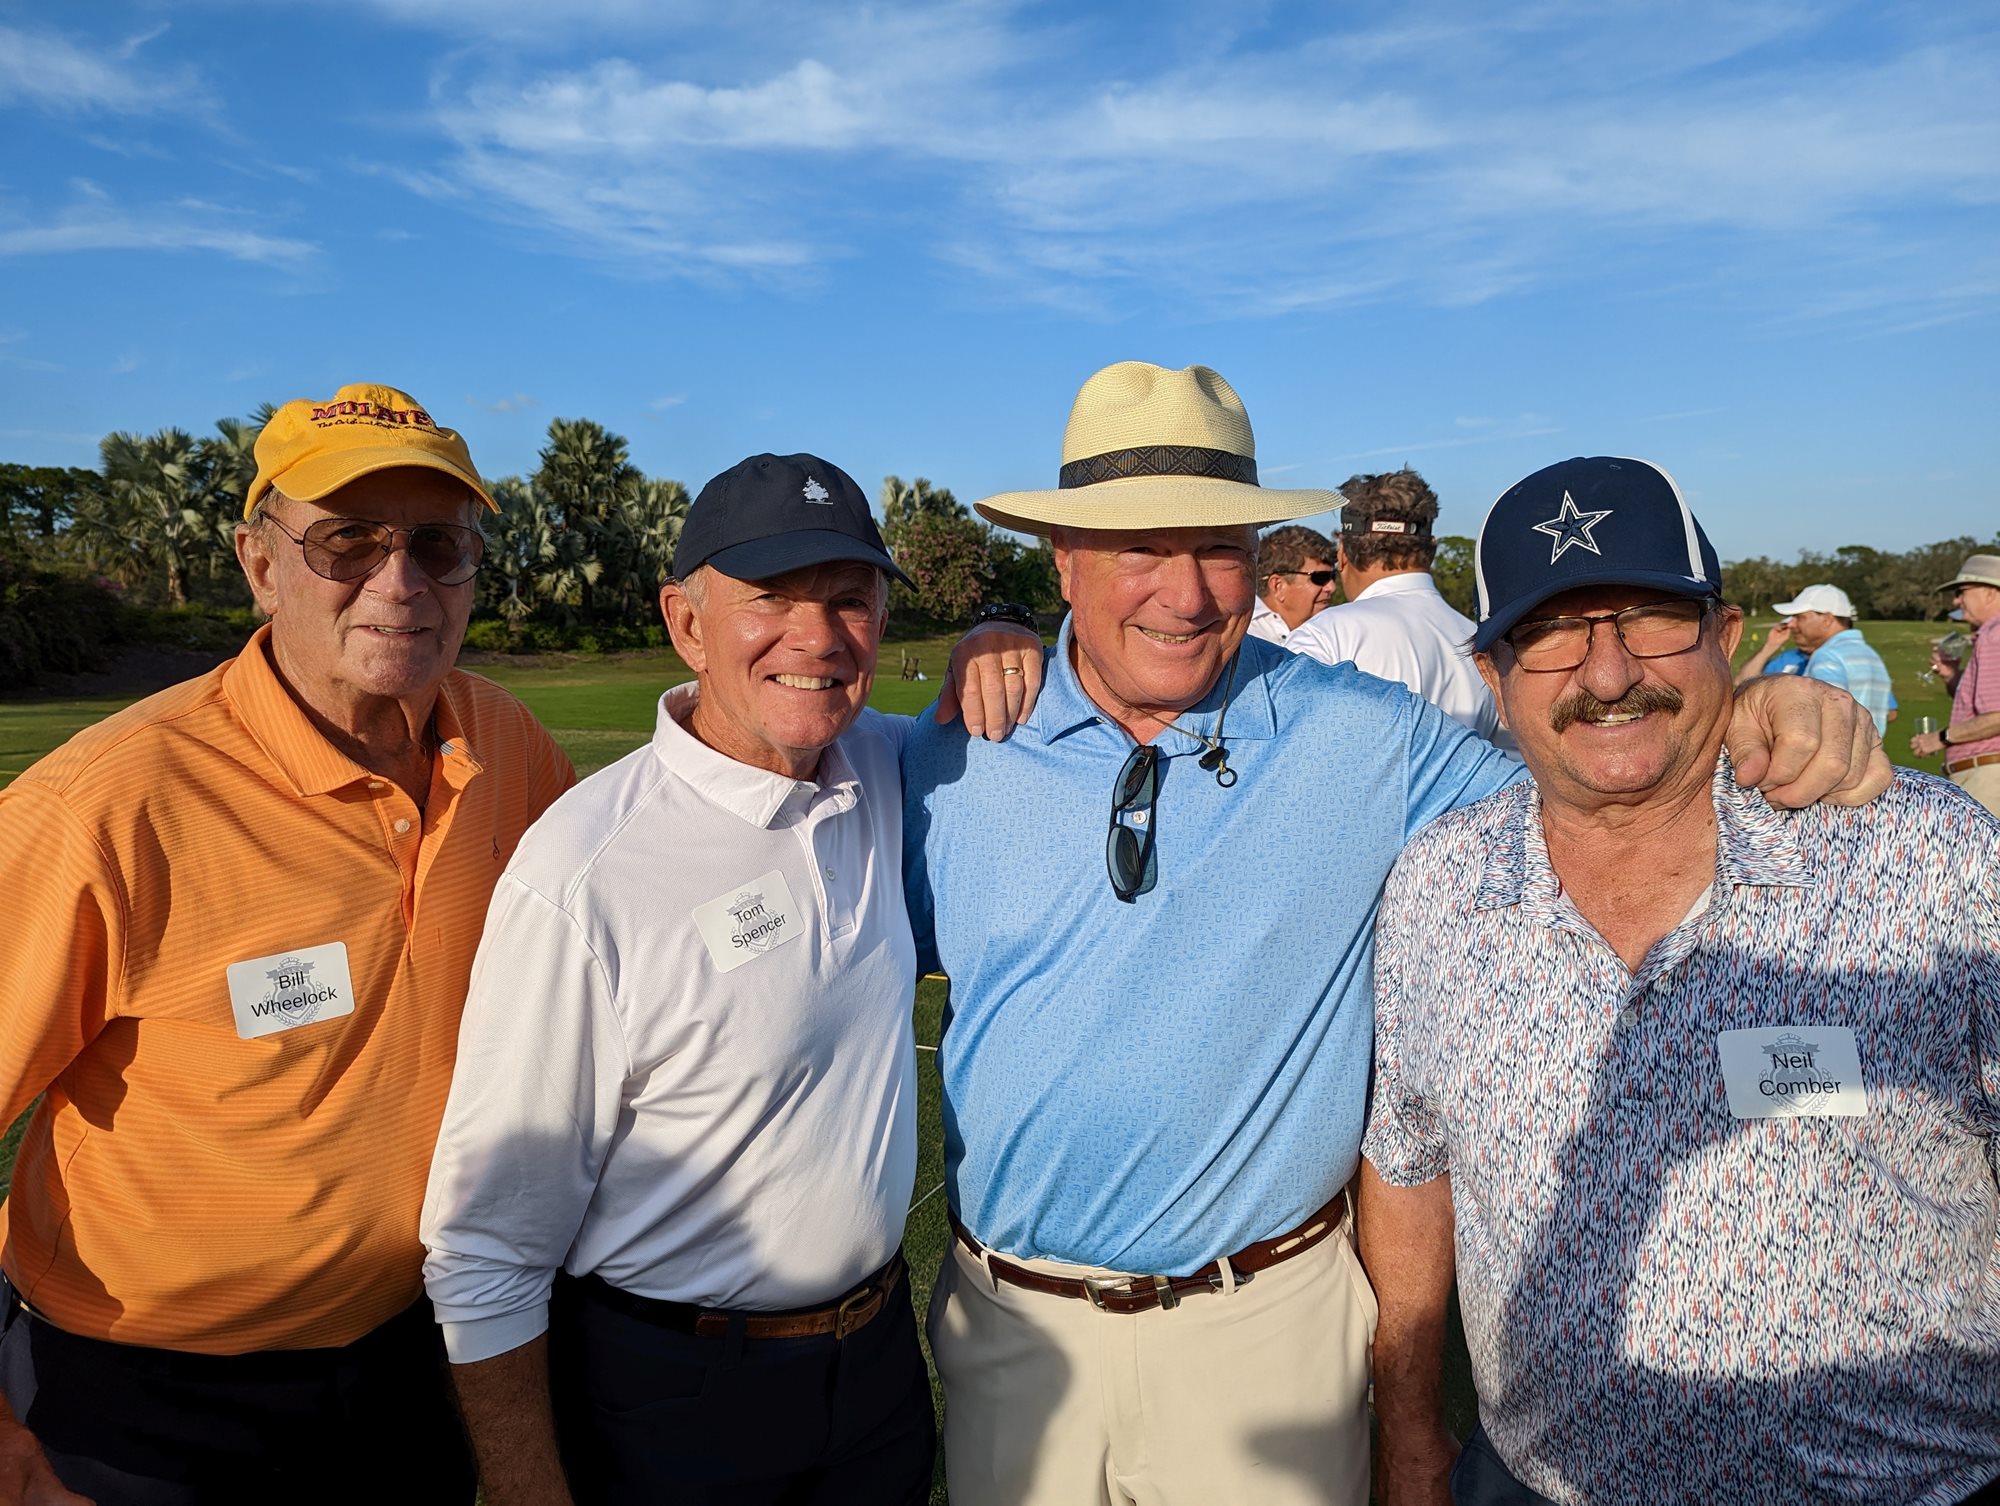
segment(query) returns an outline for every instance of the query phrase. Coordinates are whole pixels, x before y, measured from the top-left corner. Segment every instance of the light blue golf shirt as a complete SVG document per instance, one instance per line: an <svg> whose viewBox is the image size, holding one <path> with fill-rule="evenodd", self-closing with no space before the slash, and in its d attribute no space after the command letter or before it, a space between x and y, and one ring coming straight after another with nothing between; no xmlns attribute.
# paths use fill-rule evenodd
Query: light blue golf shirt
<svg viewBox="0 0 2000 1506"><path fill-rule="evenodd" d="M1806 676L1845 689L1869 712L1879 735L1884 733L1893 699L1886 665L1857 629L1849 628L1835 634L1812 653L1804 672Z"/></svg>
<svg viewBox="0 0 2000 1506"><path fill-rule="evenodd" d="M1004 744L988 743L922 716L904 749L906 885L920 963L951 975L951 1005L940 1049L950 1200L962 1223L995 1250L1146 1273L1182 1273L1300 1224L1349 1180L1357 1163L1372 1055L1372 924L1384 880L1408 837L1427 821L1505 785L1521 766L1408 691L1343 664L1329 667L1257 639L1243 642L1224 729L1233 789L1196 764L1203 747L1181 732L1162 731L1155 829L1156 887L1125 904L1112 892L1104 853L1114 782L1135 742L1086 697L1070 661L1066 621L1033 717ZM1221 684L1178 721L1212 734L1223 698Z"/></svg>

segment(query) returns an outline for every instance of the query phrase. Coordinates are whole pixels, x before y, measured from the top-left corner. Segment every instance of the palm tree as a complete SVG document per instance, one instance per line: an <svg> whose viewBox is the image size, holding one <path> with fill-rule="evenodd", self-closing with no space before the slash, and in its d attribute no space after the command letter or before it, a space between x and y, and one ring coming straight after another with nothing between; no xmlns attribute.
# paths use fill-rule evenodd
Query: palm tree
<svg viewBox="0 0 2000 1506"><path fill-rule="evenodd" d="M211 458L186 431L170 427L149 436L114 431L99 444L104 491L86 524L113 559L112 571L136 585L162 581L169 606L187 605L189 578L196 573L211 573L229 545L230 524L226 516L219 519Z"/></svg>
<svg viewBox="0 0 2000 1506"><path fill-rule="evenodd" d="M893 531L914 517L923 516L962 518L970 516L948 488L935 488L927 478L918 477L906 485L898 475L885 476L879 495L885 536L893 539Z"/></svg>
<svg viewBox="0 0 2000 1506"><path fill-rule="evenodd" d="M571 539L544 539L544 556L564 562L555 572L561 582L552 599L581 608L584 617L593 616L595 589L605 570L605 545L617 550L616 530L629 498L643 478L630 461L627 440L589 419L553 419L531 484ZM611 572L616 579L626 573L621 563ZM596 568L585 570L581 564L587 558Z"/></svg>

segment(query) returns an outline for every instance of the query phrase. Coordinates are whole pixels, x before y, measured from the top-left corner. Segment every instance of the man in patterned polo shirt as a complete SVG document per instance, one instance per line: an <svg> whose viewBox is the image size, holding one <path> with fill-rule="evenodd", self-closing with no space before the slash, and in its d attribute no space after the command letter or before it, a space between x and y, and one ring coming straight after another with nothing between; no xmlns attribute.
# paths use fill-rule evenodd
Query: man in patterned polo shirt
<svg viewBox="0 0 2000 1506"><path fill-rule="evenodd" d="M1957 788L1906 769L1873 806L1782 811L1734 782L1721 744L1742 614L1721 602L1717 558L1670 477L1644 461L1577 458L1529 476L1497 501L1480 535L1478 660L1533 776L1420 832L1387 883L1376 934L1377 1067L1357 1219L1362 1253L1382 1307L1374 1360L1384 1502L1990 1502L2000 1491L2000 827ZM1482 1424L1460 1453L1441 1420L1438 1358L1455 1264Z"/></svg>

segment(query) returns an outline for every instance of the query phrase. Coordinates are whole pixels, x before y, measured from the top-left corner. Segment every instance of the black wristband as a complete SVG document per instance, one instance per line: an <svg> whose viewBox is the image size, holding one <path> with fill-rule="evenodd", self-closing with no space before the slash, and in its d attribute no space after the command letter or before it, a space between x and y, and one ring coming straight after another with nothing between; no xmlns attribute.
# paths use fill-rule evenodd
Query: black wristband
<svg viewBox="0 0 2000 1506"><path fill-rule="evenodd" d="M973 614L970 626L975 627L994 621L1011 622L1034 631L1036 627L1032 613L1026 606L1018 603L990 603L981 606Z"/></svg>
<svg viewBox="0 0 2000 1506"><path fill-rule="evenodd" d="M1951 746L1948 735L1949 731L1949 723L1939 728L1937 735L1939 739L1941 747L1947 747Z"/></svg>

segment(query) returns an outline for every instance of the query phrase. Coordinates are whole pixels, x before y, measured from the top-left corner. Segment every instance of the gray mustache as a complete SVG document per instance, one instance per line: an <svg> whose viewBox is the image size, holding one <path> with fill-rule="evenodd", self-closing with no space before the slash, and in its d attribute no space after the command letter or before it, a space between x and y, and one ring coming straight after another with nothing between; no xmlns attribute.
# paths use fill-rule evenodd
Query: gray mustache
<svg viewBox="0 0 2000 1506"><path fill-rule="evenodd" d="M1656 711L1676 713L1683 709L1684 699L1680 692L1667 685L1641 683L1615 702L1605 703L1584 689L1579 689L1559 702L1550 712L1550 721L1553 731L1560 733L1579 720L1618 713L1642 715Z"/></svg>

